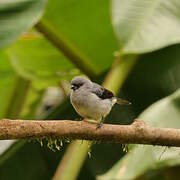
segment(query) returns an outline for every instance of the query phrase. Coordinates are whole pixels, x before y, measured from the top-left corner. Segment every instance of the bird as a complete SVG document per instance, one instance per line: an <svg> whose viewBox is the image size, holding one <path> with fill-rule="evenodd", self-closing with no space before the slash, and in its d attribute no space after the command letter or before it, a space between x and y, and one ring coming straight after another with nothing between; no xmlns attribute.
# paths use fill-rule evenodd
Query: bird
<svg viewBox="0 0 180 180"><path fill-rule="evenodd" d="M97 128L100 128L103 124L105 118L110 112L112 108L116 103L120 105L128 105L132 104L128 101L114 96L114 94L109 90L96 83L85 77L81 76L77 76L72 79L70 84L71 86L70 100L72 105L77 113L82 117L86 119L92 119L96 121L97 123Z"/></svg>

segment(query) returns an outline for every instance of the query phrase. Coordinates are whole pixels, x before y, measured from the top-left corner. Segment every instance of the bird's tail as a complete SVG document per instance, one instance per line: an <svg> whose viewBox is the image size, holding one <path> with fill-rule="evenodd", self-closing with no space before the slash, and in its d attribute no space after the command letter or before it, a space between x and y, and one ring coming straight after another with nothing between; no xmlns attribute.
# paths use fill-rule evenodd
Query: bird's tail
<svg viewBox="0 0 180 180"><path fill-rule="evenodd" d="M131 105L132 103L126 100L119 98L116 97L116 103L120 105Z"/></svg>

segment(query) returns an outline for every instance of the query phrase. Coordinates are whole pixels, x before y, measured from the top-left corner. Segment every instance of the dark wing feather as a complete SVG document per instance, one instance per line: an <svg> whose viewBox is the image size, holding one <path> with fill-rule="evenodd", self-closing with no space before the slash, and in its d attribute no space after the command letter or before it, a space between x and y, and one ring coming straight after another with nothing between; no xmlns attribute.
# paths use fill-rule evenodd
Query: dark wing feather
<svg viewBox="0 0 180 180"><path fill-rule="evenodd" d="M110 91L99 85L95 83L94 82L94 86L92 90L92 93L96 94L99 98L104 99L109 99L115 96L114 95L111 91Z"/></svg>

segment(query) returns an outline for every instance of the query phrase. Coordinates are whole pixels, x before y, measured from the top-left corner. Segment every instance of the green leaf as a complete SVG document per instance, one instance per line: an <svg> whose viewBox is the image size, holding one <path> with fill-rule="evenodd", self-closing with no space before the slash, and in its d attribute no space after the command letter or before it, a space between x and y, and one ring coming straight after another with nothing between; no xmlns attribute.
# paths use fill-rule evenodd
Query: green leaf
<svg viewBox="0 0 180 180"><path fill-rule="evenodd" d="M123 0L112 0L112 21L119 43L121 51L125 53L143 53L151 51L173 44L180 42L180 24L179 20L180 16L180 0L163 0L165 1L155 0L148 1L140 0L135 0L131 1Z"/></svg>
<svg viewBox="0 0 180 180"><path fill-rule="evenodd" d="M135 145L126 156L117 163L104 175L99 179L134 179L145 173L147 171L175 165L180 164L179 154L180 150L179 148L171 147L172 148L154 146L142 145ZM180 106L180 89L178 91L171 95L157 102L144 111L138 118L146 122L147 125L155 127L174 128L180 128L180 110L179 112Z"/></svg>
<svg viewBox="0 0 180 180"><path fill-rule="evenodd" d="M26 37L24 37L18 41L12 46L8 49L8 54L10 58L12 65L18 74L19 74L23 77L28 79L31 80L39 81L39 83L45 82L48 85L58 82L62 79L65 79L70 78L77 74L78 72L71 63L64 58L60 52L55 48L44 38L39 34L33 31L34 32L29 32Z"/></svg>
<svg viewBox="0 0 180 180"><path fill-rule="evenodd" d="M46 4L47 0L12 0L14 1L1 0L0 3L0 48L5 46L9 44L11 42L16 41L14 40L28 29L32 27L40 18L42 14Z"/></svg>
<svg viewBox="0 0 180 180"><path fill-rule="evenodd" d="M41 179L47 180L50 179L50 171L52 174L52 169L54 170L53 164L50 165L52 166L47 166L47 164L51 164L50 163L46 157L45 153L41 153L43 149L39 144L27 143L24 141L18 141L9 149L2 155L0 157L1 157L0 162L0 179L25 179L29 180L32 179L36 180ZM58 159L57 154L56 155L56 159ZM31 154L31 158L29 158L30 156L29 155ZM7 173L7 168L9 173ZM53 155L52 152L51 155Z"/></svg>
<svg viewBox="0 0 180 180"><path fill-rule="evenodd" d="M102 71L109 67L114 59L113 52L118 49L117 43L113 32L111 22L109 8L110 10L110 0L95 0L87 1L81 0L77 1L71 0L54 0L48 2L47 9L43 18L50 24L52 28L54 28L57 33L59 32L68 42L70 42L78 48L94 63L98 68L98 69Z"/></svg>

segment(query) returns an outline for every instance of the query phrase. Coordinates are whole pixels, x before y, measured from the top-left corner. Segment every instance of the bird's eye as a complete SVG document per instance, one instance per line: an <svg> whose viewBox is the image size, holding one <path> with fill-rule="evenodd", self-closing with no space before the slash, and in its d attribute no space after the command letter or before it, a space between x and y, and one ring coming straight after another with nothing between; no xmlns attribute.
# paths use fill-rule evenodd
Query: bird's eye
<svg viewBox="0 0 180 180"><path fill-rule="evenodd" d="M76 90L80 88L83 84L84 83L78 83L74 84L71 84L71 88L72 90Z"/></svg>

